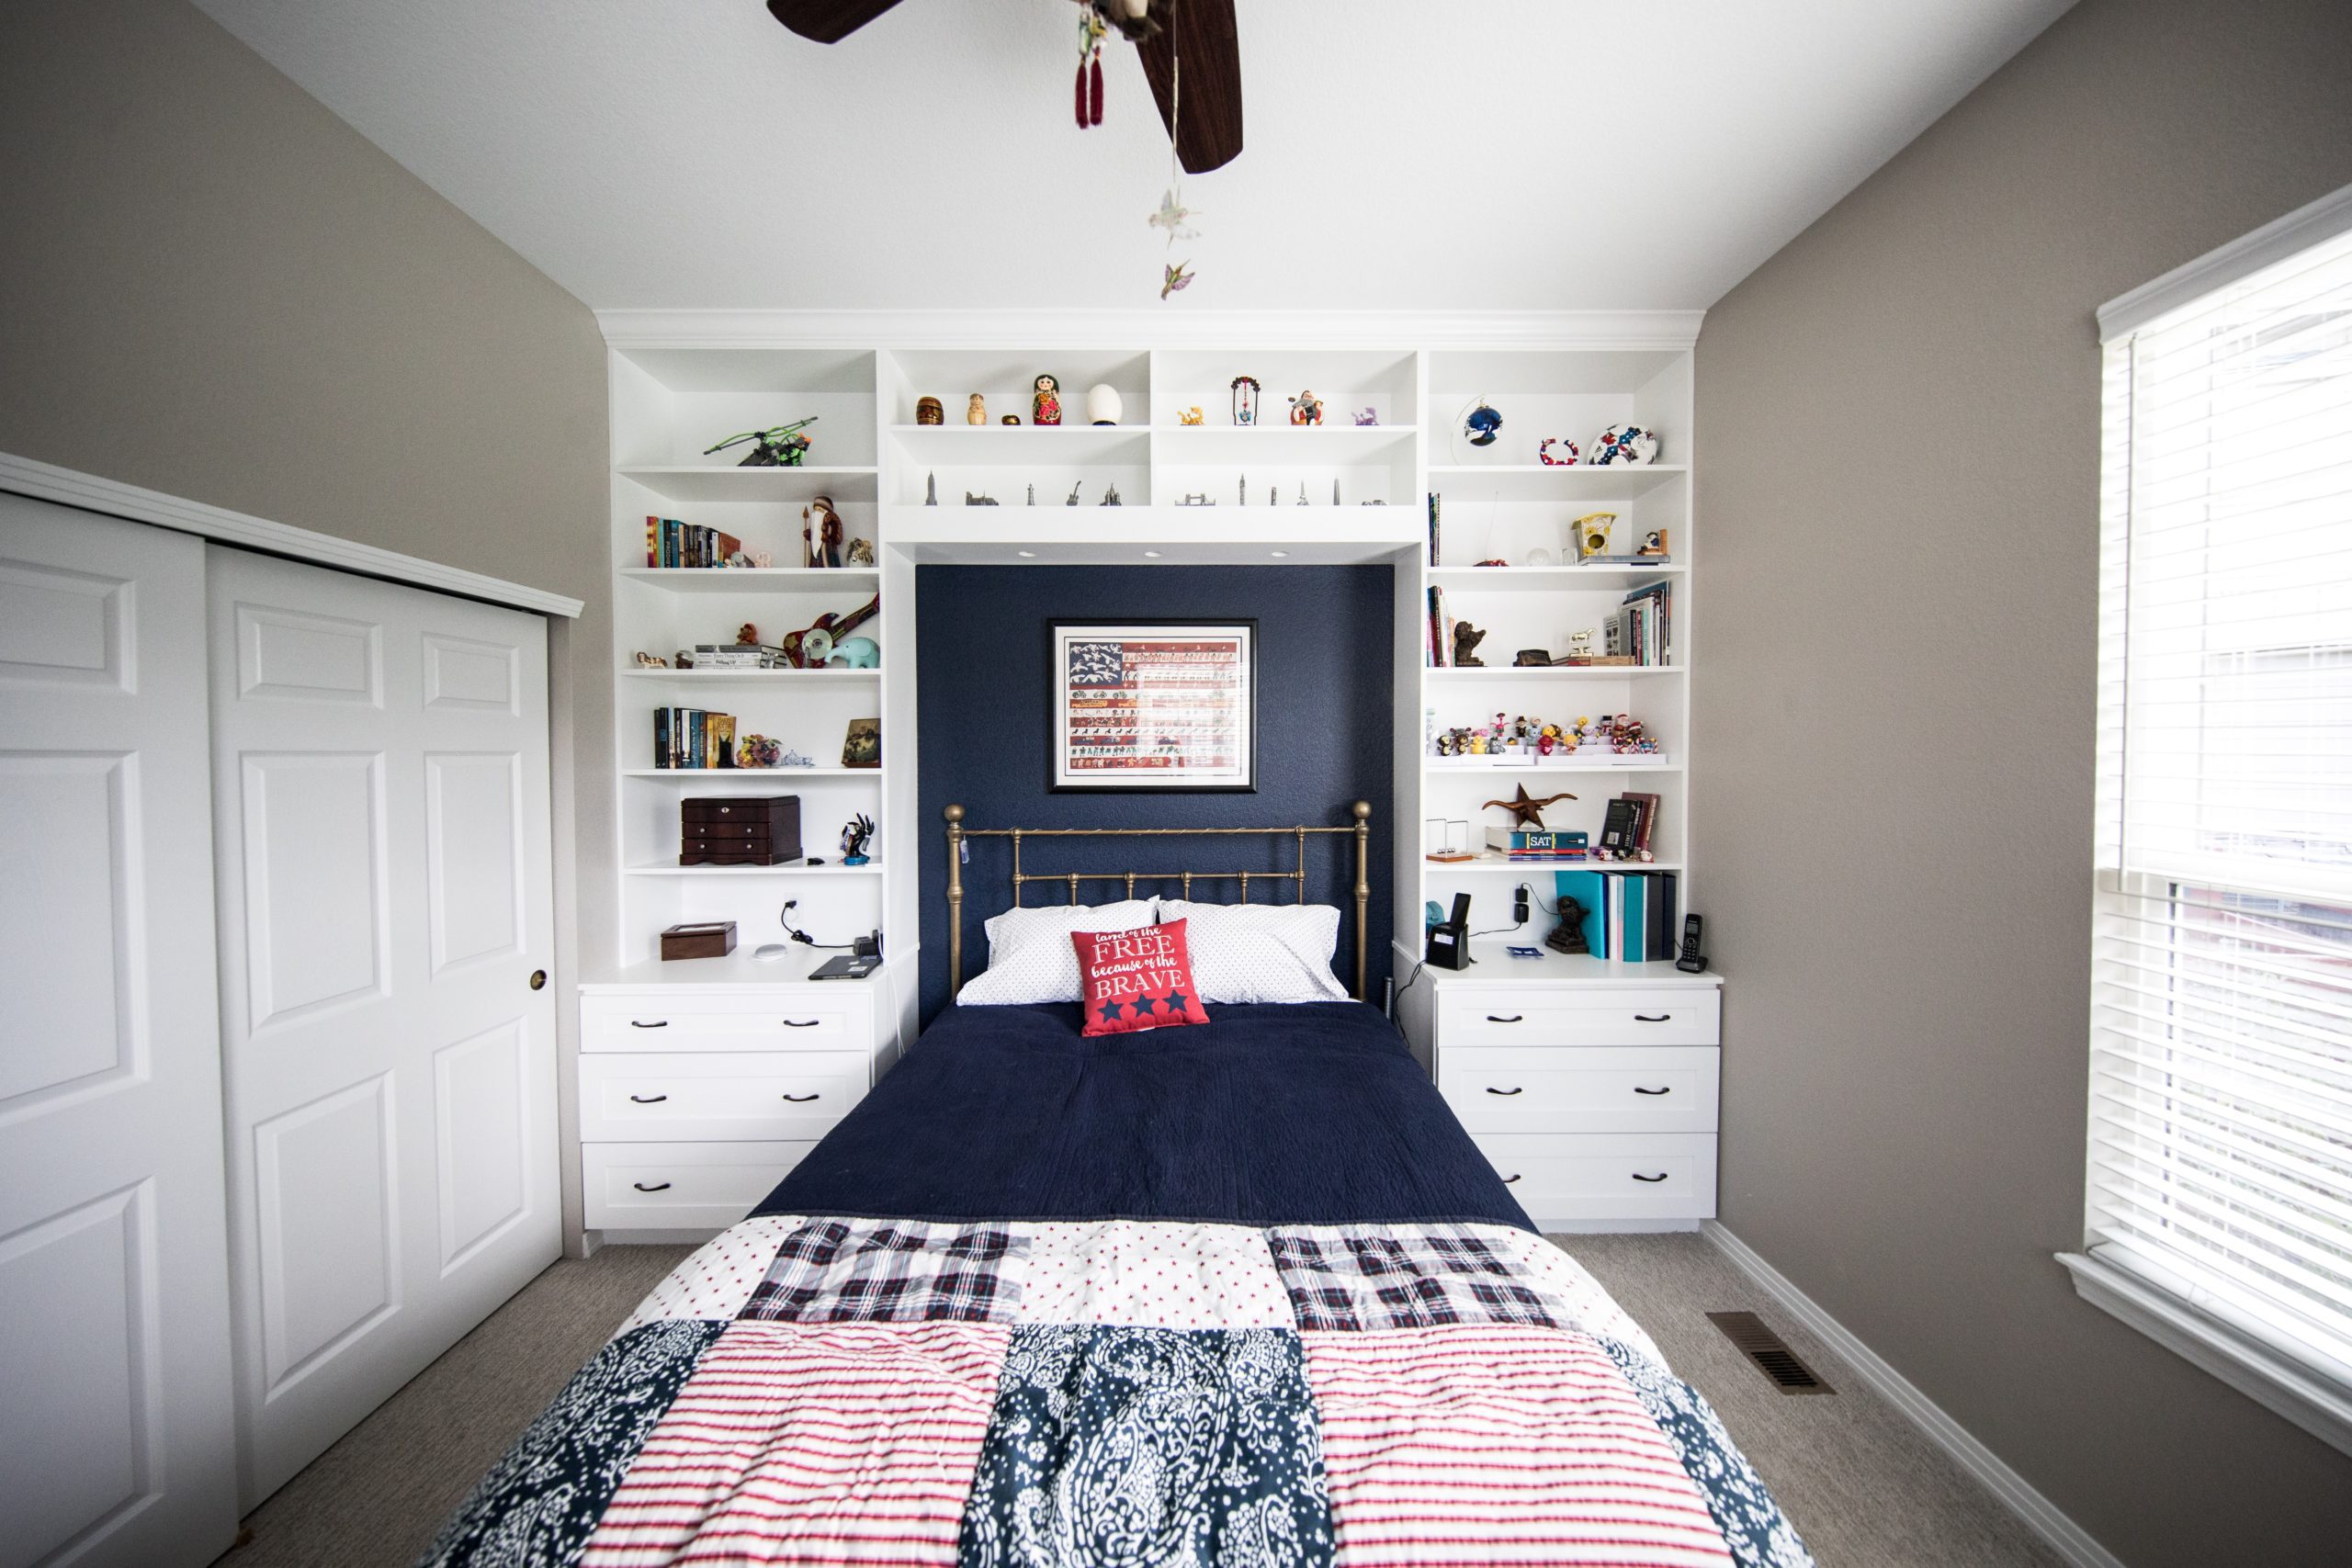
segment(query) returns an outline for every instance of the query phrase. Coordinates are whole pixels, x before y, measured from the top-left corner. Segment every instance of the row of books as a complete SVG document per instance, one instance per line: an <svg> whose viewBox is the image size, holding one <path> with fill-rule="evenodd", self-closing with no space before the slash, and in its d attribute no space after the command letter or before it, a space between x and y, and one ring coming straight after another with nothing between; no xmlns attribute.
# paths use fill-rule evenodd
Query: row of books
<svg viewBox="0 0 2352 1568"><path fill-rule="evenodd" d="M1647 792L1625 792L1606 804L1600 847L1612 852L1626 852L1649 849L1661 803L1660 795Z"/></svg>
<svg viewBox="0 0 2352 1568"><path fill-rule="evenodd" d="M1664 666L1669 662L1671 640L1670 584L1661 581L1628 592L1618 609L1611 613L1603 625L1604 650L1608 655L1630 657L1637 666Z"/></svg>
<svg viewBox="0 0 2352 1568"><path fill-rule="evenodd" d="M742 549L741 539L715 528L648 515L646 567L661 569L724 568Z"/></svg>
<svg viewBox="0 0 2352 1568"><path fill-rule="evenodd" d="M1588 834L1580 830L1540 831L1489 826L1487 829L1487 849L1500 853L1512 862L1537 863L1556 861L1584 861L1589 853Z"/></svg>
<svg viewBox="0 0 2352 1568"><path fill-rule="evenodd" d="M734 768L735 717L731 715L682 707L657 708L653 715L653 767L667 769Z"/></svg>
<svg viewBox="0 0 2352 1568"><path fill-rule="evenodd" d="M727 645L705 643L680 653L691 652L691 663L681 666L699 670L779 670L795 668L787 650L773 645L738 643Z"/></svg>
<svg viewBox="0 0 2352 1568"><path fill-rule="evenodd" d="M1584 913L1581 927L1588 949L1596 957L1628 962L1669 961L1677 956L1677 877L1671 871L1613 870L1562 870L1554 876L1556 896L1575 899Z"/></svg>

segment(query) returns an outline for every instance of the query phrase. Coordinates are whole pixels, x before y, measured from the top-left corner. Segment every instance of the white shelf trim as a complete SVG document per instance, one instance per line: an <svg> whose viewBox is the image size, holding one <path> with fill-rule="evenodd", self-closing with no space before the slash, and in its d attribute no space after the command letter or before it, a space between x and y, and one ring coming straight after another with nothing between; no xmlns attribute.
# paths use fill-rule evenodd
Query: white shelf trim
<svg viewBox="0 0 2352 1568"><path fill-rule="evenodd" d="M16 455L0 453L0 490L171 529L322 566L537 613L571 618L582 613L583 601L304 528L234 512Z"/></svg>
<svg viewBox="0 0 2352 1568"><path fill-rule="evenodd" d="M607 343L616 349L691 348L832 348L892 351L971 348L1012 351L1150 344L1165 349L1225 348L1265 354L1317 348L1392 348L1406 343L1428 350L1486 348L1683 352L1696 344L1702 310L1404 311L1372 310L1192 311L1045 309L982 311L956 310L599 310L595 315Z"/></svg>
<svg viewBox="0 0 2352 1568"><path fill-rule="evenodd" d="M1711 1218L1702 1223L1701 1233L1883 1397L1984 1486L2074 1568L2125 1568L2124 1563L1917 1387L1720 1222Z"/></svg>

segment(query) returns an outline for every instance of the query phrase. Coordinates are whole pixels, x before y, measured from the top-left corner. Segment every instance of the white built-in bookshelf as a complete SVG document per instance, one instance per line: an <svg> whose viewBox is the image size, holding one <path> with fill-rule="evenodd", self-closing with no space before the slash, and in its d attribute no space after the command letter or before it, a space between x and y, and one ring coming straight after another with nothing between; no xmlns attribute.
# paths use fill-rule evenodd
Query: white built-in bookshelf
<svg viewBox="0 0 2352 1568"><path fill-rule="evenodd" d="M1491 926L1521 880L1550 897L1547 869L1495 859L1446 866L1423 858L1426 821L1468 821L1474 845L1501 815L1478 805L1526 781L1532 794L1575 791L1546 820L1597 836L1608 799L1627 789L1661 796L1655 866L1678 872L1687 907L1693 864L1687 801L1694 537L1690 344L1676 331L1509 347L782 346L750 317L655 330L624 314L609 318L619 920L609 955L616 968L655 976L658 931L680 920L735 919L744 948L778 938L781 902L824 941L880 928L895 958L913 953L920 837L939 828L914 817L914 568L919 564L1391 564L1396 583L1393 913L1400 956L1417 952L1424 902L1471 891L1476 926ZM1531 770L1427 755L1428 729L1479 722L1497 713L1555 720L1632 712L1665 750L1630 768L1589 750ZM879 669L765 671L639 670L630 657L729 640L749 621L767 642L879 593ZM676 864L678 802L689 793L785 793L801 795L804 844L825 866L682 867ZM1510 669L1517 649L1564 650L1637 587L1673 584L1674 648L1665 667ZM718 710L820 765L771 772L683 771L655 765L651 715L665 705ZM648 515L717 527L772 558L768 570L649 569L644 553ZM1602 427L1628 421L1659 432L1663 450L1648 467L1544 466L1534 459L1544 435L1589 446ZM702 450L724 436L817 415L807 467L746 468ZM1671 558L1663 564L1574 566L1573 519L1613 511L1620 542L1667 530ZM851 538L873 542L874 565L825 570L800 564L802 505L830 496ZM1426 667L1428 590L1443 588L1451 614L1486 629L1484 670ZM855 717L881 720L882 767L840 767L843 733ZM870 866L842 868L835 835L859 811L878 823ZM1472 448L1459 435L1463 409L1483 397L1505 417L1494 445ZM1042 371L1059 378L1064 424L1029 424L1031 379ZM1513 972L1549 979L1607 978L1610 964L1550 957ZM1258 425L1232 423L1230 382L1245 373L1261 382ZM1087 390L1101 382L1120 392L1122 423L1088 426ZM1321 426L1287 424L1287 398L1310 389L1324 401ZM1440 558L1430 560L1427 499L1441 500ZM939 398L945 423L918 423L918 399ZM976 390L991 423L965 423Z"/></svg>

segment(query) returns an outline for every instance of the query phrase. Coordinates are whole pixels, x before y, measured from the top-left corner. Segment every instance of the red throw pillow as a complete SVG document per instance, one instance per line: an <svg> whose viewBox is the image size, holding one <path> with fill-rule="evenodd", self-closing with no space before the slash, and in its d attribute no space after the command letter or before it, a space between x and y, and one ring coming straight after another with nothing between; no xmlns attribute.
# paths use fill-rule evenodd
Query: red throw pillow
<svg viewBox="0 0 2352 1568"><path fill-rule="evenodd" d="M1094 1036L1209 1022L1193 982L1183 919L1125 931L1071 932L1082 979L1083 1034Z"/></svg>

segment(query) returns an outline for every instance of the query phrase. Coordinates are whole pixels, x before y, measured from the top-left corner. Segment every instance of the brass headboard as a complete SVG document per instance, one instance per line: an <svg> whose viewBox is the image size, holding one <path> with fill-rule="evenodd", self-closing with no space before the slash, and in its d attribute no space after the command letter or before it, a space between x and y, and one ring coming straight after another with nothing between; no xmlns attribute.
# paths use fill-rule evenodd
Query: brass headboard
<svg viewBox="0 0 2352 1568"><path fill-rule="evenodd" d="M1351 806L1351 825L1325 827L1092 829L971 829L964 826L965 807L959 804L946 805L948 938L951 996L962 987L963 840L972 837L1009 838L1012 841L1012 880L1014 907L1021 907L1024 887L1031 883L1066 884L1071 904L1079 903L1079 884L1089 881L1122 882L1132 898L1136 883L1180 882L1188 899L1193 881L1238 881L1241 903L1247 903L1252 881L1292 883L1295 903L1305 903L1306 836L1348 833L1354 837L1354 979L1351 995L1363 998L1366 975L1366 913L1369 897L1368 866L1369 802L1356 801ZM1230 837L1293 838L1296 847L1293 868L1270 872L1112 872L1023 873L1021 859L1023 840L1053 838Z"/></svg>

